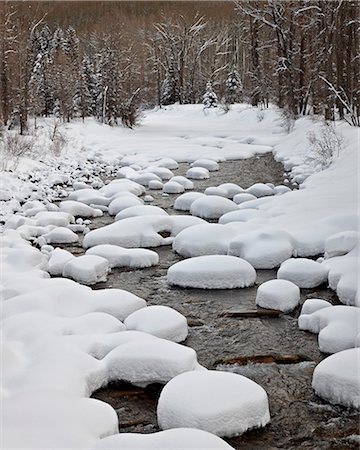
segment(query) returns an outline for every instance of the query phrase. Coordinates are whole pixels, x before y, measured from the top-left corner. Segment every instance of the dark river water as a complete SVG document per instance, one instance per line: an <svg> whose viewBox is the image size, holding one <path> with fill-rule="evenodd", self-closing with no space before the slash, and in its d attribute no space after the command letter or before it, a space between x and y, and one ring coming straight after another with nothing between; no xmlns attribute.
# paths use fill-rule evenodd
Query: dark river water
<svg viewBox="0 0 360 450"><path fill-rule="evenodd" d="M189 335L184 344L196 349L200 364L210 369L230 371L244 375L259 383L267 392L270 404L271 422L265 428L249 431L240 436L226 439L235 449L335 449L360 448L356 437L359 433L358 414L353 410L331 405L316 396L311 388L312 372L317 363L327 356L318 351L317 336L298 330L297 323L300 307L288 315L259 309L255 305L256 287L269 279L276 278L276 270L257 270L257 282L255 286L244 289L216 290L187 289L170 286L166 283L167 269L182 258L173 252L170 245L154 249L161 256L159 265L148 269L134 270L114 269L106 282L96 285L94 289L108 287L125 289L145 299L149 305L166 305L174 308L187 317L189 326ZM146 433L158 431L156 416L156 403L163 386L153 385L143 389L125 383L115 383L96 391L92 396L112 405L119 415L120 432L133 432ZM210 179L194 182L196 191L203 191L206 187L228 182L237 183L245 189L256 182L283 184L283 166L273 160L272 154L239 161L229 161L220 164L220 171L211 173ZM321 298L337 304L337 296L324 285L316 289L302 290L302 302L309 298ZM162 207L171 214L177 214L172 207L177 195L163 196L161 191L148 191L155 198L152 204ZM112 217L106 216L93 220L92 229L114 222ZM188 165L181 164L175 175L185 175ZM80 245L66 248L77 254L84 253Z"/></svg>

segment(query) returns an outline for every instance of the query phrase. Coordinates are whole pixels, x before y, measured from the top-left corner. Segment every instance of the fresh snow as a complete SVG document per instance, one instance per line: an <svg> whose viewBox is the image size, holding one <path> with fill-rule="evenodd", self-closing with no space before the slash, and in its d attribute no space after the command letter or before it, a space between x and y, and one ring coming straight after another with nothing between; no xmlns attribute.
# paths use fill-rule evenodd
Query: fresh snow
<svg viewBox="0 0 360 450"><path fill-rule="evenodd" d="M158 423L162 430L185 427L190 428L196 428L214 433L219 436L229 437L243 433L249 429L263 427L270 421L268 401L266 392L262 387L244 376L228 372L212 371L198 371L185 373L174 378L165 386L160 395L157 410Z"/></svg>
<svg viewBox="0 0 360 450"><path fill-rule="evenodd" d="M207 289L223 289L242 288L250 286L254 284L256 279L256 273L254 268L247 262L243 259L231 256L221 255L212 255L208 256L202 256L186 259L175 264L168 269L167 276L168 283L184 287Z"/></svg>

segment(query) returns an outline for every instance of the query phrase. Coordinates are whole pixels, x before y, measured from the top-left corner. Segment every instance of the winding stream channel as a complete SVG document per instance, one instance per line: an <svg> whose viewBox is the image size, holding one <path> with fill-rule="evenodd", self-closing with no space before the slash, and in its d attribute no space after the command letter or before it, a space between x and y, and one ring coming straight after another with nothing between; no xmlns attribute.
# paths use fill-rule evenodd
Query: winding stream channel
<svg viewBox="0 0 360 450"><path fill-rule="evenodd" d="M297 324L300 307L288 315L259 309L255 305L256 287L269 279L276 278L276 270L257 270L257 284L247 289L216 290L186 289L170 286L166 282L166 269L183 258L173 252L170 245L154 249L160 256L159 266L139 270L113 269L106 283L100 283L93 288L119 288L127 290L145 299L149 305L166 305L174 308L187 317L190 334L184 343L197 351L199 363L210 369L218 369L235 372L246 376L263 386L269 396L271 421L268 426L225 440L236 449L336 449L359 448L357 411L329 404L317 397L311 388L312 372L317 363L326 356L318 351L317 336L299 330ZM159 431L156 420L156 404L162 385L152 385L144 389L124 383L115 383L96 391L92 396L112 405L118 414L120 432L133 432L146 433ZM283 184L283 166L275 162L271 154L250 159L220 163L220 171L211 173L210 179L194 182L196 191L203 192L206 187L228 182L236 183L245 188L257 182ZM302 289L302 303L308 298L321 298L338 304L337 296L324 285L316 289ZM177 195L163 196L161 191L148 191L154 198L152 204L161 207L171 214L178 214L172 207ZM92 221L91 229L95 229L113 222L113 217L105 215ZM65 247L77 255L84 253L80 243L76 246ZM175 175L185 175L188 165L181 164Z"/></svg>

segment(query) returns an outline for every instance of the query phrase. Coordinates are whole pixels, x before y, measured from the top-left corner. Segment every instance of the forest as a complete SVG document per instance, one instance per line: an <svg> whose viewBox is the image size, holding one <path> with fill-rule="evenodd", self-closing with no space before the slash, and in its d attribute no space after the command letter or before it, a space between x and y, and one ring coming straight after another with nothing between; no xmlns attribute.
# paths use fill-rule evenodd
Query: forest
<svg viewBox="0 0 360 450"><path fill-rule="evenodd" d="M355 1L336 0L331 2L303 0L299 1L261 0L255 1L213 2L0 2L0 121L5 128L19 127L21 134L26 133L29 117L47 117L53 115L65 121L92 116L103 123L132 127L137 123L142 109L171 104L201 103L205 92L215 93L216 103L227 109L232 103L245 102L265 108L271 103L280 107L289 126L299 115L320 114L327 120L344 119L352 125L359 126L360 91L359 74L359 3Z"/></svg>

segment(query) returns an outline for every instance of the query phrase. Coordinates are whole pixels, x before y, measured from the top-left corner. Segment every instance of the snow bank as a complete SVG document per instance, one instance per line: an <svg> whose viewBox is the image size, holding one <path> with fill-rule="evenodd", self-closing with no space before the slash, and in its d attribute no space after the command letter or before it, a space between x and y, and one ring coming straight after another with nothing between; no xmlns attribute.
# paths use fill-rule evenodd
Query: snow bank
<svg viewBox="0 0 360 450"><path fill-rule="evenodd" d="M163 429L177 428L181 427L196 428L221 436L229 437L243 433L249 429L265 426L270 420L268 401L266 392L262 387L244 376L228 372L212 371L186 372L174 378L165 386L160 395L157 409L158 425Z"/></svg>
<svg viewBox="0 0 360 450"><path fill-rule="evenodd" d="M256 304L261 307L264 308L279 310L286 313L292 311L299 304L300 298L300 290L298 286L291 282L286 280L279 280L270 280L259 286L256 296Z"/></svg>
<svg viewBox="0 0 360 450"><path fill-rule="evenodd" d="M177 263L170 267L167 273L167 280L170 284L187 287L206 289L223 289L242 288L250 286L254 284L256 279L256 273L254 268L244 260L231 256L219 255L212 255L208 256L201 256L188 259Z"/></svg>
<svg viewBox="0 0 360 450"><path fill-rule="evenodd" d="M105 244L103 245L98 245L91 248L86 251L86 255L96 255L106 259L108 262L110 268L128 267L135 268L141 268L150 267L158 264L159 261L159 257L157 253L153 251L145 249L129 249L120 247L116 245Z"/></svg>
<svg viewBox="0 0 360 450"><path fill-rule="evenodd" d="M360 348L355 348L342 351L328 357L319 363L316 367L313 374L312 386L317 395L334 404L339 404L348 407L360 408L360 371L359 367L360 355Z"/></svg>
<svg viewBox="0 0 360 450"><path fill-rule="evenodd" d="M187 319L177 311L169 307L160 305L155 305L144 308L133 313L126 318L125 323L128 330L134 330L146 332L155 336L175 342L181 342L185 340L188 334Z"/></svg>

